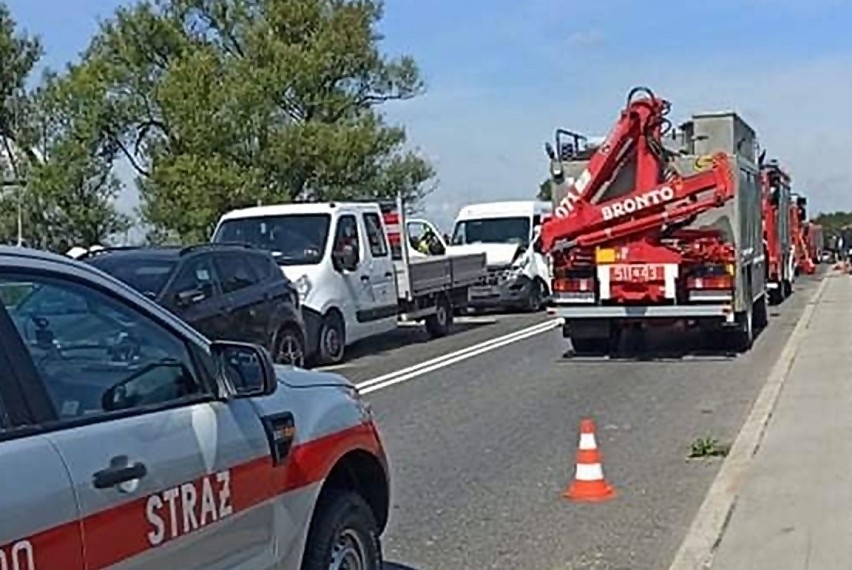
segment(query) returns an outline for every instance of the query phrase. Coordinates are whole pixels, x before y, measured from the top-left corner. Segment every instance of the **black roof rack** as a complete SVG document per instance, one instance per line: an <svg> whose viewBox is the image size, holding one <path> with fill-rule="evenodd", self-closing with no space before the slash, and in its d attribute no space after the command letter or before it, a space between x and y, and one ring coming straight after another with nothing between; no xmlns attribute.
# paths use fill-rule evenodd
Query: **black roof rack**
<svg viewBox="0 0 852 570"><path fill-rule="evenodd" d="M85 259L97 255L111 252L120 251L128 251L132 250L141 249L143 246L110 246L106 247L101 247L95 250L89 249L83 254L76 259Z"/></svg>
<svg viewBox="0 0 852 570"><path fill-rule="evenodd" d="M182 256L201 249L214 248L226 248L230 247L233 248L256 249L255 246L245 242L211 242L207 243L201 243L183 247L178 254Z"/></svg>

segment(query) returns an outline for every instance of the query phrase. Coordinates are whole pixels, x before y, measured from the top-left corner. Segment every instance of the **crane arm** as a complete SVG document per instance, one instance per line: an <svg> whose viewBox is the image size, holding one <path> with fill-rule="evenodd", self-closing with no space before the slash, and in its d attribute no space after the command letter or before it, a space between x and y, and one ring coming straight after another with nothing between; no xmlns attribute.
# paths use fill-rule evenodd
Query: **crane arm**
<svg viewBox="0 0 852 570"><path fill-rule="evenodd" d="M624 238L681 221L708 209L719 206L733 197L734 187L733 176L727 155L720 153L713 156L710 169L686 177L666 171L667 163L662 143L662 130L670 104L649 92L649 97L633 100L634 93L643 89L634 89L628 97L628 102L616 125L590 159L587 168L570 186L565 196L555 208L553 218L542 226L541 243L544 252L578 245L589 246L615 239ZM629 194L598 203L600 191L631 158L636 162L633 190ZM713 195L700 199L699 195L712 190Z"/></svg>

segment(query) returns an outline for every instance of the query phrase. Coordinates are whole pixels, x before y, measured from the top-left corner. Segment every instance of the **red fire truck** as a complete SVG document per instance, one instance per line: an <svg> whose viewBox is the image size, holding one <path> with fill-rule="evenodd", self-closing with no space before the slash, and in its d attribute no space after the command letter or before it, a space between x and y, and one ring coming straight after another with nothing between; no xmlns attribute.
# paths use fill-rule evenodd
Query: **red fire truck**
<svg viewBox="0 0 852 570"><path fill-rule="evenodd" d="M564 319L563 335L570 339L574 353L612 353L618 349L622 332L632 329L641 334L651 326L681 324L700 327L709 337L744 350L751 346L755 329L767 320L760 181L755 132L734 112L696 114L673 133L667 116L671 105L645 87L632 90L614 128L599 145L592 146L584 136L561 129L556 132L556 147L545 145L551 164L555 216L542 229L541 248L552 256L553 273L551 313Z"/></svg>

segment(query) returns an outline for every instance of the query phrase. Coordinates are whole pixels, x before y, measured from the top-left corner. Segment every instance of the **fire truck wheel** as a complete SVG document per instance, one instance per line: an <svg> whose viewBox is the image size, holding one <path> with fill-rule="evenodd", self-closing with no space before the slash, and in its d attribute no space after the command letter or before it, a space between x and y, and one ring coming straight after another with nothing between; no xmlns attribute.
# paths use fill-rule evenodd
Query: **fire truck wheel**
<svg viewBox="0 0 852 570"><path fill-rule="evenodd" d="M764 295L755 303L753 320L754 326L756 330L761 330L767 326L769 322L769 314L767 296Z"/></svg>
<svg viewBox="0 0 852 570"><path fill-rule="evenodd" d="M333 489L323 492L310 527L302 566L302 570L344 570L348 569L369 570L381 570L382 560L378 526L368 504L355 492Z"/></svg>
<svg viewBox="0 0 852 570"><path fill-rule="evenodd" d="M754 337L754 317L752 307L750 307L745 311L736 315L737 327L730 330L727 340L729 341L731 349L738 352L744 352L750 349L753 343Z"/></svg>
<svg viewBox="0 0 852 570"><path fill-rule="evenodd" d="M609 338L590 337L592 338L571 338L572 351L574 355L589 355L600 356L608 354L611 344Z"/></svg>

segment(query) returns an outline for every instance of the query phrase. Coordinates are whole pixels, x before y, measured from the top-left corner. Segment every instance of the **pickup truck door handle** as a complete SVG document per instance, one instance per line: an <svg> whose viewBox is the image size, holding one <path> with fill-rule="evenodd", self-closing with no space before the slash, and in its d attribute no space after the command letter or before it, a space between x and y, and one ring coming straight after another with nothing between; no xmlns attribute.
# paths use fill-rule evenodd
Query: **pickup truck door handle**
<svg viewBox="0 0 852 570"><path fill-rule="evenodd" d="M385 277L393 277L393 273L389 271L384 274Z"/></svg>
<svg viewBox="0 0 852 570"><path fill-rule="evenodd" d="M96 489L105 489L114 487L122 483L142 478L147 475L147 469L144 463L138 462L130 463L126 456L118 456L112 458L108 467L93 474L93 484Z"/></svg>
<svg viewBox="0 0 852 570"><path fill-rule="evenodd" d="M362 282L366 282L370 280L370 279L369 275L362 275L360 278L360 279Z"/></svg>

